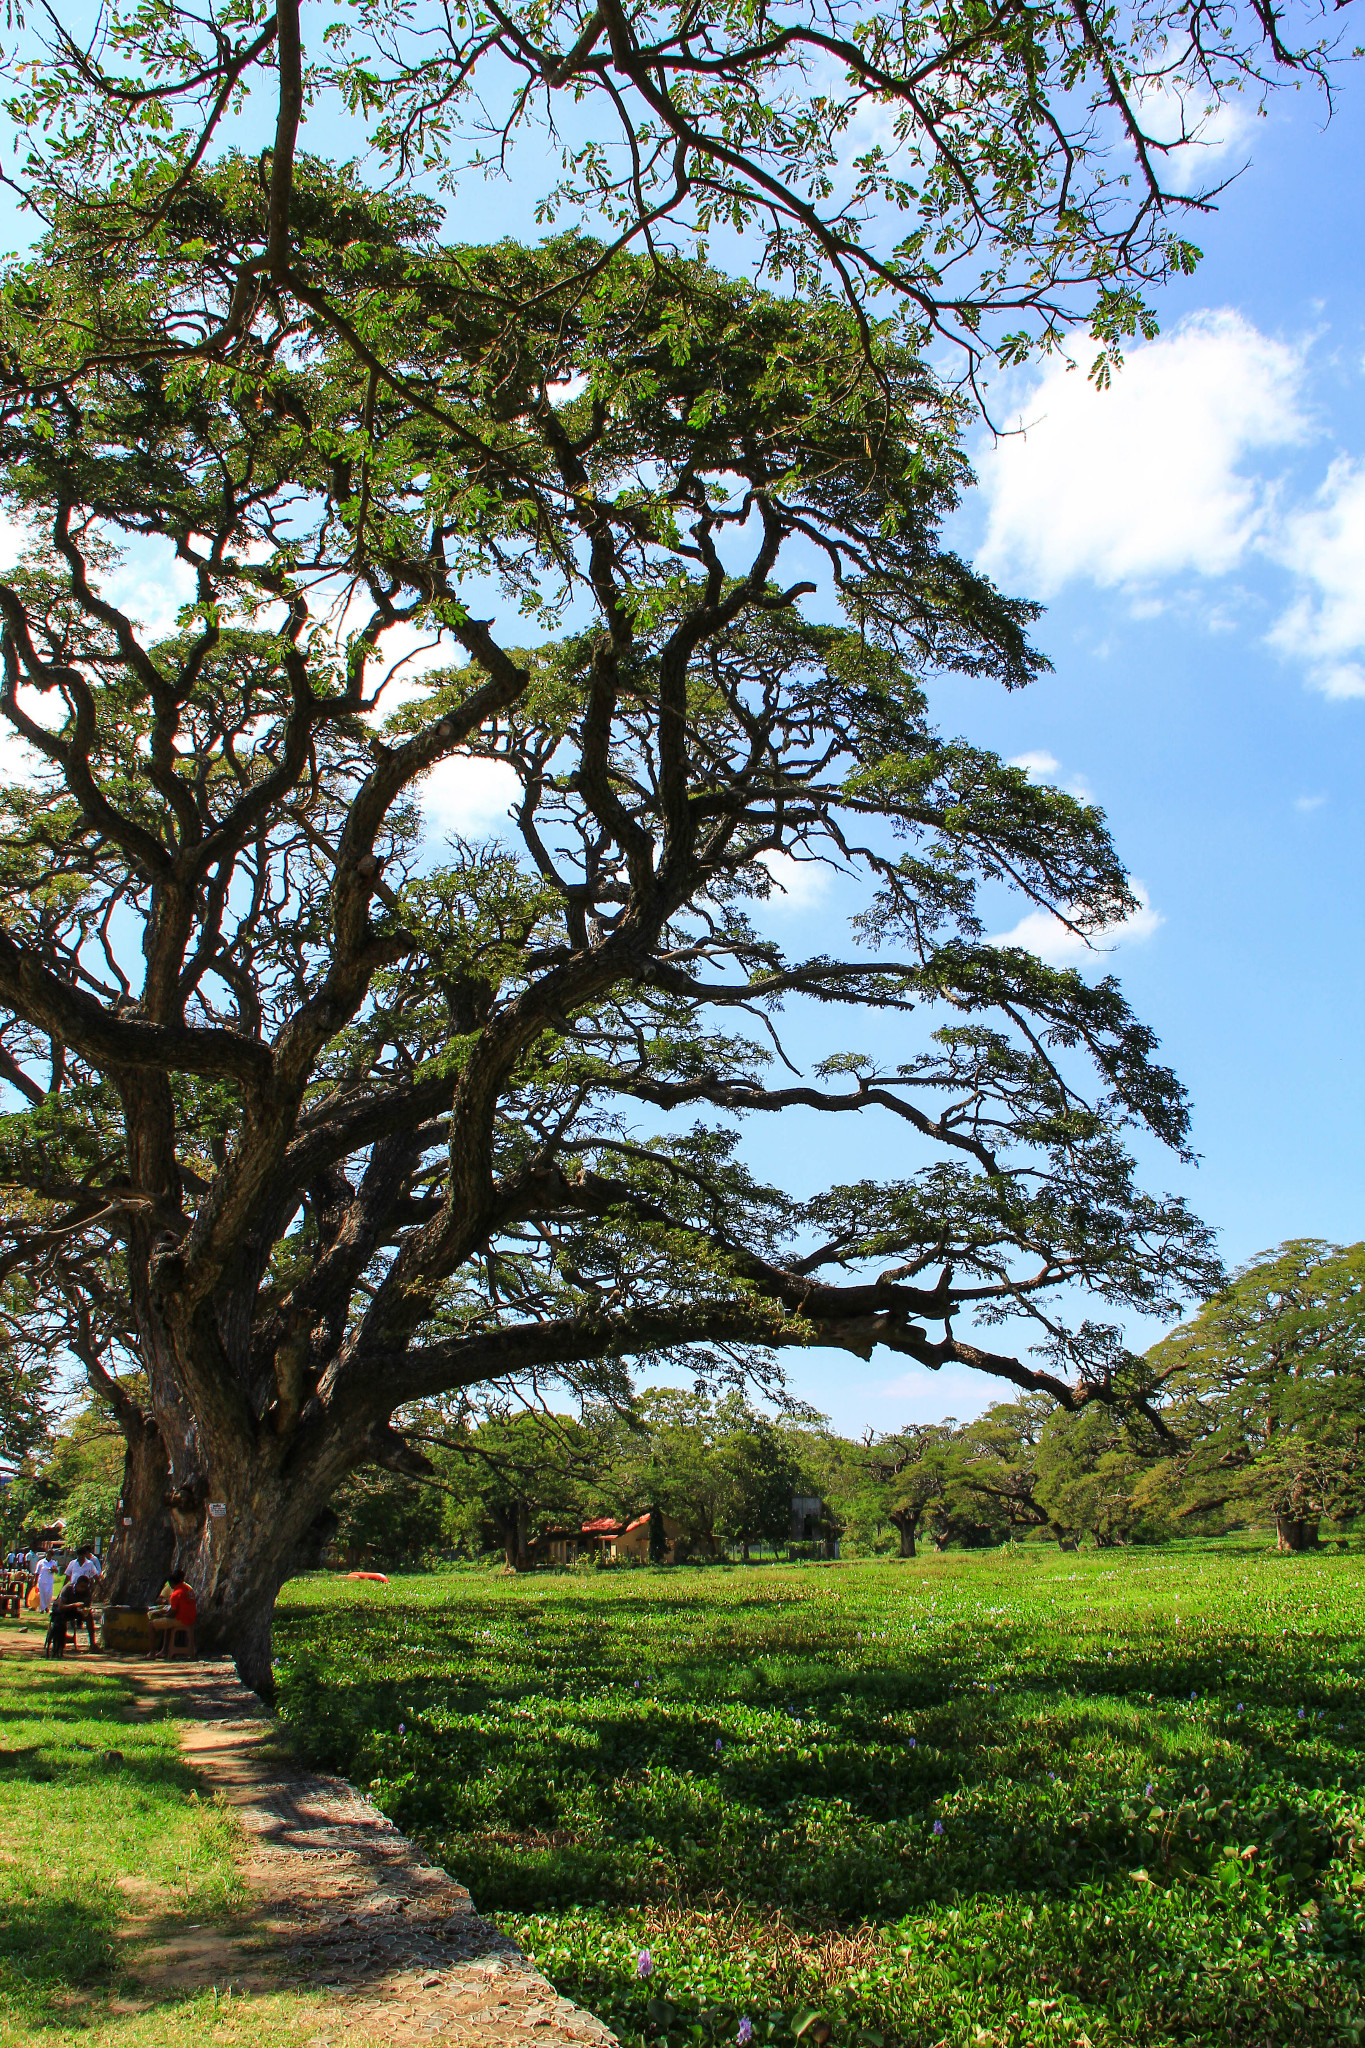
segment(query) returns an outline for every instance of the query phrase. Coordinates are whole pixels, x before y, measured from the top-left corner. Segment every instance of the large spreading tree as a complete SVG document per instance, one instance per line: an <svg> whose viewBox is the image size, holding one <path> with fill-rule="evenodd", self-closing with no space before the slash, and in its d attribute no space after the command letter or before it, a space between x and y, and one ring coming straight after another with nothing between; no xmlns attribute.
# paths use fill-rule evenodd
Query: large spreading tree
<svg viewBox="0 0 1365 2048"><path fill-rule="evenodd" d="M145 1599L174 1557L198 1590L206 1644L230 1647L249 1683L269 1690L271 1609L282 1579L314 1554L340 1481L365 1462L420 1470L403 1411L440 1393L516 1383L625 1400L631 1361L687 1359L701 1375L813 1344L973 1366L1072 1406L1125 1391L1113 1310L1164 1311L1214 1278L1206 1234L1180 1203L1141 1190L1123 1136L1134 1125L1183 1150L1187 1104L1113 980L1058 970L983 936L1008 893L1097 934L1133 905L1100 813L932 725L926 685L954 672L1019 687L1036 672L1029 615L945 550L938 529L966 480L957 404L892 334L867 335L837 297L771 297L689 260L442 244L434 209L307 161L296 166L293 212L331 306L381 340L387 378L302 296L261 296L229 352L165 356L164 336L214 331L271 214L255 162L232 158L176 195L177 264L106 243L76 208L4 289L0 481L30 547L0 585L1 713L28 766L4 797L0 998L10 1111L0 1126L5 1271L23 1277L27 1336L82 1362L128 1443L113 1591ZM907 1162L896 1178L814 1186L808 1157L770 1186L744 1164L738 1125L803 1106L816 1117L877 1119L899 1134ZM830 862L862 890L846 941L791 957L764 926L778 860ZM508 777L516 793L504 831L433 846L420 817L423 778L457 757ZM776 1013L796 1003L825 1027L826 1057L785 1069ZM889 1063L857 1053L859 1010L901 1018L903 1042ZM993 1336L1013 1316L1024 1346Z"/></svg>

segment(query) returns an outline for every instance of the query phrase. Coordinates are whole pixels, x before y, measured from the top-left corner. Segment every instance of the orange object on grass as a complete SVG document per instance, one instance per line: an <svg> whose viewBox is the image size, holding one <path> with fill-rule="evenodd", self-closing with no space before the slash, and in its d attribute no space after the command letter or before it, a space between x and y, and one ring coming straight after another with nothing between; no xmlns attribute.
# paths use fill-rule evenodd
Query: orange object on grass
<svg viewBox="0 0 1365 2048"><path fill-rule="evenodd" d="M361 1580L387 1584L388 1580L386 1575L378 1572L353 1571L345 1575L351 1580Z"/></svg>

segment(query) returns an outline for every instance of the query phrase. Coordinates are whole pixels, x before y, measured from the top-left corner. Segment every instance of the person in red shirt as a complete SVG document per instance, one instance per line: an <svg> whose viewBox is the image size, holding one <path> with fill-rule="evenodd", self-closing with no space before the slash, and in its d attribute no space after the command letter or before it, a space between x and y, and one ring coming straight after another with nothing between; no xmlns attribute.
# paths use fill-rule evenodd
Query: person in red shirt
<svg viewBox="0 0 1365 2048"><path fill-rule="evenodd" d="M193 1627L197 1619L197 1605L192 1591L186 1582L184 1572L177 1569L171 1572L168 1579L170 1591L166 1603L179 1626Z"/></svg>
<svg viewBox="0 0 1365 2048"><path fill-rule="evenodd" d="M165 1606L151 1611L150 1618L156 1635L153 1654L164 1654L170 1631L178 1627L192 1629L197 1619L197 1604L183 1572L178 1568L171 1571L167 1581L169 1592Z"/></svg>

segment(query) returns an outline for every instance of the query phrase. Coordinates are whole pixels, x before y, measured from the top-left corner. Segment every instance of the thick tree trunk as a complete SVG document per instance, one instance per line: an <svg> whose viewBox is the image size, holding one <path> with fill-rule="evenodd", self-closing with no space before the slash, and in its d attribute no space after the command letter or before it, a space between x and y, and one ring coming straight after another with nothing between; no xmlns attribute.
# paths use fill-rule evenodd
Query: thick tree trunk
<svg viewBox="0 0 1365 2048"><path fill-rule="evenodd" d="M195 1522L183 1510L175 1516L181 1526L177 1557L195 1593L199 1609L196 1637L200 1650L232 1655L243 1682L268 1703L274 1698L272 1643L274 1606L282 1585L300 1572L316 1569L337 1522L324 1503L339 1481L311 1474L292 1485L272 1470L247 1489L220 1488L229 1497L216 1500L211 1488Z"/></svg>
<svg viewBox="0 0 1365 2048"><path fill-rule="evenodd" d="M893 1512L890 1518L898 1533L899 1541L899 1555L903 1559L916 1557L916 1533L919 1515L903 1511Z"/></svg>
<svg viewBox="0 0 1365 2048"><path fill-rule="evenodd" d="M491 1515L503 1545L506 1568L518 1574L531 1570L530 1537L530 1511L526 1500L517 1500L505 1506L492 1506Z"/></svg>
<svg viewBox="0 0 1365 2048"><path fill-rule="evenodd" d="M217 1424L204 1416L184 1428L178 1403L152 1419L124 1417L125 1471L122 1506L107 1575L112 1599L142 1606L155 1599L173 1565L183 1570L199 1607L195 1641L202 1652L232 1655L242 1680L268 1702L273 1698L272 1615L280 1587L296 1573L316 1568L337 1524L327 1505L344 1476L367 1458L367 1441L359 1432L322 1434L305 1448L297 1439L288 1447L265 1425L244 1438L227 1416Z"/></svg>
<svg viewBox="0 0 1365 2048"><path fill-rule="evenodd" d="M1308 1518L1276 1515L1277 1549L1282 1552L1299 1552L1318 1545L1319 1517Z"/></svg>
<svg viewBox="0 0 1365 2048"><path fill-rule="evenodd" d="M176 1534L166 1503L169 1480L169 1465L162 1435L151 1417L142 1417L124 1424L125 1442L124 1474L113 1536L104 1564L105 1594L112 1604L138 1606L149 1605L161 1591L175 1554Z"/></svg>

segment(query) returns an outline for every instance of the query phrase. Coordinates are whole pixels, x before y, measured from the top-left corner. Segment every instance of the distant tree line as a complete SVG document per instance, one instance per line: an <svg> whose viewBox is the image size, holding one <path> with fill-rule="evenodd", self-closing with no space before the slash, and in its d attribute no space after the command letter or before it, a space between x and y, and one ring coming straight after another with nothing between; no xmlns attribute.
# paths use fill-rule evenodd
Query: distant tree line
<svg viewBox="0 0 1365 2048"><path fill-rule="evenodd" d="M810 1534L864 1553L989 1546L1023 1536L1106 1547L1266 1525L1286 1551L1311 1547L1325 1521L1340 1525L1364 1511L1361 1448L1365 1416L1365 1249L1301 1239L1244 1267L1203 1311L1155 1345L1142 1364L1150 1397L1141 1410L1092 1405L1070 1413L1040 1394L992 1405L976 1420L921 1423L857 1439L837 1434L809 1410L762 1414L740 1389L651 1388L624 1408L601 1404L573 1416L526 1404L476 1412L455 1402L430 1402L412 1411L406 1437L424 1447L432 1478L370 1467L348 1476L335 1499L337 1555L393 1563L441 1554L501 1555L511 1569L529 1569L546 1530L571 1531L596 1518L666 1517L683 1531L674 1555L699 1560L788 1541L795 1496L819 1496L823 1512ZM116 1434L93 1407L56 1427L27 1362L8 1393L10 1442L23 1450L4 1510L12 1541L21 1522L65 1516L74 1538L98 1535L116 1512Z"/></svg>
<svg viewBox="0 0 1365 2048"><path fill-rule="evenodd" d="M1364 1511L1361 1442L1365 1419L1365 1245L1343 1248L1301 1239L1251 1263L1203 1311L1148 1352L1143 1378L1153 1394L1145 1412L1095 1405L1070 1413L1040 1394L993 1405L972 1422L946 1420L853 1440L808 1414L759 1415L741 1393L651 1389L625 1415L608 1408L573 1418L527 1410L448 1427L433 1413L422 1436L440 1475L440 1490L394 1474L357 1473L338 1499L342 1540L384 1555L501 1546L509 1565L526 1568L536 1530L600 1516L659 1511L682 1525L686 1554L713 1557L726 1544L782 1543L790 1533L792 1496L817 1495L824 1506L820 1533L859 1551L988 1546L1032 1533L1070 1548L1086 1540L1103 1547L1217 1533L1250 1524L1274 1527L1279 1548L1298 1551L1316 1542L1323 1521L1341 1523Z"/></svg>

